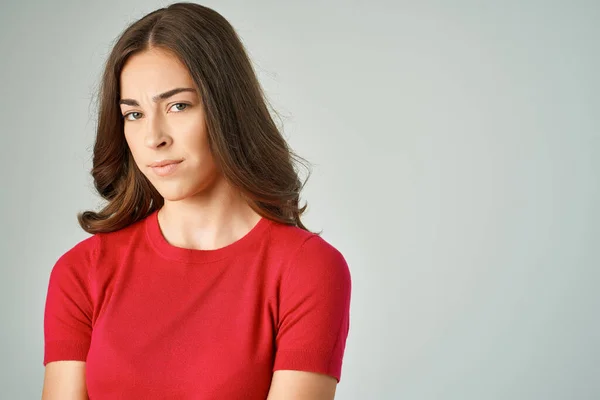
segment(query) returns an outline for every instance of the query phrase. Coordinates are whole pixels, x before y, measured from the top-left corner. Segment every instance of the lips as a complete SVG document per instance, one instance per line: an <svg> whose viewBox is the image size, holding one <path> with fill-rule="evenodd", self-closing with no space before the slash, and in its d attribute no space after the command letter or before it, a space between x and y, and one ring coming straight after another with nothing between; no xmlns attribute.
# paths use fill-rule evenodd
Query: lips
<svg viewBox="0 0 600 400"><path fill-rule="evenodd" d="M150 164L149 163L149 167L163 167L168 165L180 163L182 160L169 159L167 160L162 160L154 162Z"/></svg>
<svg viewBox="0 0 600 400"><path fill-rule="evenodd" d="M162 177L167 177L175 173L183 160L163 160L150 164L152 170L155 175Z"/></svg>

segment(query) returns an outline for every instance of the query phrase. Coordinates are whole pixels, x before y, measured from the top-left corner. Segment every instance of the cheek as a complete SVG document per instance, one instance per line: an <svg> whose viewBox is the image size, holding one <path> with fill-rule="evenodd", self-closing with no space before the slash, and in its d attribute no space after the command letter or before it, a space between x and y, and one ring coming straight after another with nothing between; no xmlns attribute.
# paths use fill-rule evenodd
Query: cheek
<svg viewBox="0 0 600 400"><path fill-rule="evenodd" d="M125 137L126 143L133 158L133 159L138 166L140 170L144 171L144 167L143 169L140 164L142 163L141 151L140 151L142 144L140 143L136 143L136 141L131 139L131 135L126 134Z"/></svg>
<svg viewBox="0 0 600 400"><path fill-rule="evenodd" d="M126 135L125 137L127 145L130 151L134 158L135 160L137 157L137 148L133 140L130 139L129 136Z"/></svg>
<svg viewBox="0 0 600 400"><path fill-rule="evenodd" d="M175 147L181 147L186 153L202 162L204 162L211 154L208 135L202 124L196 123L186 126L180 137L181 143L175 145ZM177 141L176 137L175 141Z"/></svg>

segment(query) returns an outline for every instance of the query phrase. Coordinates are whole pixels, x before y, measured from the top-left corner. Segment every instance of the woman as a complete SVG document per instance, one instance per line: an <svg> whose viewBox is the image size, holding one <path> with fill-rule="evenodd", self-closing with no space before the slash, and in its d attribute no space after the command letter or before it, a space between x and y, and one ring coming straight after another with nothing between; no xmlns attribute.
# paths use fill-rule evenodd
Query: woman
<svg viewBox="0 0 600 400"><path fill-rule="evenodd" d="M108 59L101 84L99 116L92 169L96 189L107 202L102 211L80 213L78 222L91 236L75 245L58 259L51 272L45 308L44 399L270 399L333 399L340 374L349 324L351 280L347 263L338 250L303 225L300 218L306 206L299 208L301 185L293 163L296 158L273 122L247 54L233 28L219 13L197 4L178 3L150 13L126 29L116 43Z"/></svg>

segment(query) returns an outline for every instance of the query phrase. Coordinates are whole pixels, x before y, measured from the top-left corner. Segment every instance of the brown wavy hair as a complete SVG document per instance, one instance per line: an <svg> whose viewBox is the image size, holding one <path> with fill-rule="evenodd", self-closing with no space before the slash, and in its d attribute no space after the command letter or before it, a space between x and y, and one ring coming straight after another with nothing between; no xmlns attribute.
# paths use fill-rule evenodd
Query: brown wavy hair
<svg viewBox="0 0 600 400"><path fill-rule="evenodd" d="M87 233L109 232L121 229L146 217L164 204L164 199L137 167L125 139L122 115L119 107L120 93L120 75L125 62L131 55L152 48L166 49L180 59L188 69L198 89L205 111L210 148L218 169L233 187L237 188L255 211L266 218L307 230L299 218L308 206L299 207L300 193L310 175L310 165L292 151L275 124L267 107L268 102L259 83L243 44L234 29L226 19L216 11L196 3L180 2L151 12L126 28L118 38L106 62L97 98L99 106L91 174L97 191L107 203L99 212L85 211L77 214L79 224ZM298 173L298 165L307 167L308 175L302 183Z"/></svg>

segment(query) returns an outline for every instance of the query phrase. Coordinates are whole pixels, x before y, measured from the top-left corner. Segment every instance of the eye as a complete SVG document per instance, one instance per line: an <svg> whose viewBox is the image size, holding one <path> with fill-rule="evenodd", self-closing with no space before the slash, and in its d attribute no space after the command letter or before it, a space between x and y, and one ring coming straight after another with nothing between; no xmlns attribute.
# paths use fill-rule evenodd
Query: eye
<svg viewBox="0 0 600 400"><path fill-rule="evenodd" d="M123 118L130 121L138 120L143 115L139 112L131 112L126 114L125 115L124 113ZM185 110L185 109L189 107L189 104L183 103L175 103L171 108L172 110L175 106L176 112L180 112ZM128 117L133 116L133 119Z"/></svg>
<svg viewBox="0 0 600 400"><path fill-rule="evenodd" d="M177 111L179 111L177 112L185 110L189 105L185 103L175 103L171 108L176 107ZM178 107L175 106L180 106Z"/></svg>
<svg viewBox="0 0 600 400"><path fill-rule="evenodd" d="M129 118L129 116L134 115L141 115L141 113L137 112L130 112L132 113L128 113L124 115L123 114L123 118L127 120L136 120L139 118L132 118L134 119Z"/></svg>

